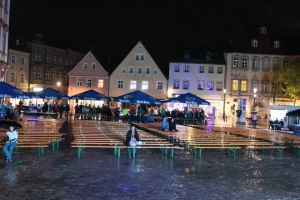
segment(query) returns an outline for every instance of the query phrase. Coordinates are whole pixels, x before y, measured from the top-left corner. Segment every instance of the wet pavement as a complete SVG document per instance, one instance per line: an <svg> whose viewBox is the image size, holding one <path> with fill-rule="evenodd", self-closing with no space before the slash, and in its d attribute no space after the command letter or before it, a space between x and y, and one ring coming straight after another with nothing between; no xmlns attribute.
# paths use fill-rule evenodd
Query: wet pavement
<svg viewBox="0 0 300 200"><path fill-rule="evenodd" d="M36 150L30 149L25 151L13 152L14 162L7 164L4 160L4 153L0 162L1 189L0 199L104 199L234 199L300 199L300 174L299 170L300 158L295 154L284 152L283 157L276 157L275 150L267 153L255 152L253 157L249 156L248 152L244 150L239 150L236 160L229 156L226 151L204 150L200 160L188 151L180 150L175 150L173 160L163 155L160 150L144 149L138 149L136 159L132 159L125 149L121 151L121 158L115 158L112 149L84 149L81 154L81 158L77 158L77 148L69 148L67 139L56 152L51 152L51 148L46 149L42 157L38 158Z"/></svg>

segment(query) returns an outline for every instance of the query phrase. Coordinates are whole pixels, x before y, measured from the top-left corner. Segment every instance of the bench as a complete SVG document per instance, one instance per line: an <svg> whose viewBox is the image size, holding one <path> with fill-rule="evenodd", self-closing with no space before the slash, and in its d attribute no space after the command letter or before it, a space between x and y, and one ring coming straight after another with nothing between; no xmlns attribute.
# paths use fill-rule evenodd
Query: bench
<svg viewBox="0 0 300 200"><path fill-rule="evenodd" d="M114 149L114 155L118 158L120 158L120 149L123 148L127 148L127 146L121 145L120 146L116 145L110 145L112 146L104 145L100 145L92 144L94 145L80 144L72 144L71 147L74 148L78 148L78 158L82 157L81 156L81 151L85 148L105 148Z"/></svg>
<svg viewBox="0 0 300 200"><path fill-rule="evenodd" d="M230 150L232 153L233 158L236 158L237 150L242 148L240 147L224 146L195 146L193 147L194 151L194 153L197 157L197 150L199 150L198 153L199 151L198 157L201 158L202 158L202 153L203 149L213 149L217 150L226 149L228 150L228 155L230 155Z"/></svg>
<svg viewBox="0 0 300 200"><path fill-rule="evenodd" d="M44 155L44 148L46 148L50 145L42 144L32 144L34 143L27 144L23 143L25 144L18 144L15 148L14 150L16 150L20 148L37 148L38 152L38 157L40 158L43 153ZM3 148L4 146L4 144L0 144L0 148Z"/></svg>
<svg viewBox="0 0 300 200"><path fill-rule="evenodd" d="M253 156L254 150L267 150L274 149L276 150L276 154L278 157L282 157L283 148L284 149L288 148L285 146L247 146L246 149L250 151L250 155Z"/></svg>
<svg viewBox="0 0 300 200"><path fill-rule="evenodd" d="M167 156L168 154L168 150L170 150L170 158L173 159L174 157L174 149L178 149L181 147L175 146L168 146L170 145L164 146L146 146L143 145L139 146L127 146L128 150L131 149L133 159L134 158L136 157L136 149L161 149L163 150L165 155Z"/></svg>

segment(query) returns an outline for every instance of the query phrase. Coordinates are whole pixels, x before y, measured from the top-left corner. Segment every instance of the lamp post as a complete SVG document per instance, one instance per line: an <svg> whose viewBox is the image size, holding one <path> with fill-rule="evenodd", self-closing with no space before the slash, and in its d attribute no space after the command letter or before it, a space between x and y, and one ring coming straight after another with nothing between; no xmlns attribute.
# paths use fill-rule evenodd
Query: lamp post
<svg viewBox="0 0 300 200"><path fill-rule="evenodd" d="M256 102L256 97L257 93L256 95L257 89L258 88L254 88L253 90L254 94L254 98L253 111L255 111L255 107L256 103L255 100Z"/></svg>
<svg viewBox="0 0 300 200"><path fill-rule="evenodd" d="M223 97L223 117L224 123L226 118L225 109L226 95L226 89L224 89L223 92L224 92Z"/></svg>
<svg viewBox="0 0 300 200"><path fill-rule="evenodd" d="M58 91L60 91L59 88L61 84L62 83L58 82L57 81Z"/></svg>

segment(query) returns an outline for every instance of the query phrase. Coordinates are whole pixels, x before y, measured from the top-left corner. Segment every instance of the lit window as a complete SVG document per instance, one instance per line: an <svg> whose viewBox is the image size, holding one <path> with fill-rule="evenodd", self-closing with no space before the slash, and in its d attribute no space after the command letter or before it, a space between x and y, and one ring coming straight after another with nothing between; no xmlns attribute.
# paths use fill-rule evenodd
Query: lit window
<svg viewBox="0 0 300 200"><path fill-rule="evenodd" d="M214 73L213 66L209 66L209 73Z"/></svg>
<svg viewBox="0 0 300 200"><path fill-rule="evenodd" d="M243 80L241 82L241 91L247 91L247 81Z"/></svg>
<svg viewBox="0 0 300 200"><path fill-rule="evenodd" d="M213 90L214 88L214 82L212 81L207 81L207 90Z"/></svg>
<svg viewBox="0 0 300 200"><path fill-rule="evenodd" d="M123 81L118 81L117 87L120 89L124 88L123 87L123 83L124 85Z"/></svg>
<svg viewBox="0 0 300 200"><path fill-rule="evenodd" d="M244 57L242 59L242 68L248 68L248 58Z"/></svg>
<svg viewBox="0 0 300 200"><path fill-rule="evenodd" d="M257 40L253 40L252 39L251 44L253 48L257 48L258 44Z"/></svg>
<svg viewBox="0 0 300 200"><path fill-rule="evenodd" d="M178 80L173 80L173 89L180 89L180 81Z"/></svg>
<svg viewBox="0 0 300 200"><path fill-rule="evenodd" d="M216 90L221 91L223 89L223 85L222 82L217 82L216 85Z"/></svg>
<svg viewBox="0 0 300 200"><path fill-rule="evenodd" d="M88 69L88 64L86 63L83 64L83 69Z"/></svg>
<svg viewBox="0 0 300 200"><path fill-rule="evenodd" d="M238 89L238 80L232 80L232 90L233 90L237 91Z"/></svg>
<svg viewBox="0 0 300 200"><path fill-rule="evenodd" d="M204 68L206 67L202 66L199 66L199 73L204 73Z"/></svg>
<svg viewBox="0 0 300 200"><path fill-rule="evenodd" d="M86 84L87 87L92 87L92 80L91 79L87 79Z"/></svg>
<svg viewBox="0 0 300 200"><path fill-rule="evenodd" d="M252 68L257 69L259 68L258 64L259 64L258 58L256 57L255 56L252 60Z"/></svg>
<svg viewBox="0 0 300 200"><path fill-rule="evenodd" d="M133 80L131 80L130 83L130 89L136 89L137 83L137 81Z"/></svg>
<svg viewBox="0 0 300 200"><path fill-rule="evenodd" d="M25 58L23 57L21 57L21 65L25 65Z"/></svg>
<svg viewBox="0 0 300 200"><path fill-rule="evenodd" d="M15 82L15 73L13 72L11 72L11 82Z"/></svg>
<svg viewBox="0 0 300 200"><path fill-rule="evenodd" d="M274 40L274 49L279 49L280 47L280 43L277 39L275 42Z"/></svg>
<svg viewBox="0 0 300 200"><path fill-rule="evenodd" d="M163 90L163 82L157 82L157 90Z"/></svg>
<svg viewBox="0 0 300 200"><path fill-rule="evenodd" d="M92 63L91 68L93 70L97 69L96 68L96 64L94 63Z"/></svg>
<svg viewBox="0 0 300 200"><path fill-rule="evenodd" d="M103 79L99 79L98 82L98 86L99 88L103 88L104 86L104 80Z"/></svg>
<svg viewBox="0 0 300 200"><path fill-rule="evenodd" d="M12 55L11 58L11 63L16 63L16 56Z"/></svg>
<svg viewBox="0 0 300 200"><path fill-rule="evenodd" d="M254 88L258 88L258 81L257 80L253 80L252 83L252 91Z"/></svg>
<svg viewBox="0 0 300 200"><path fill-rule="evenodd" d="M148 88L148 81L142 81L142 90L147 90Z"/></svg>
<svg viewBox="0 0 300 200"><path fill-rule="evenodd" d="M183 89L189 89L189 81L187 80L183 80Z"/></svg>
<svg viewBox="0 0 300 200"><path fill-rule="evenodd" d="M81 87L82 85L82 79L81 78L77 78L76 82L76 86Z"/></svg>
<svg viewBox="0 0 300 200"><path fill-rule="evenodd" d="M264 26L260 28L260 33L261 35L265 35L266 33L266 26L265 28Z"/></svg>
<svg viewBox="0 0 300 200"><path fill-rule="evenodd" d="M205 86L205 81L201 80L199 80L198 83L198 90L204 90Z"/></svg>
<svg viewBox="0 0 300 200"><path fill-rule="evenodd" d="M180 72L180 66L178 65L174 65L174 72Z"/></svg>

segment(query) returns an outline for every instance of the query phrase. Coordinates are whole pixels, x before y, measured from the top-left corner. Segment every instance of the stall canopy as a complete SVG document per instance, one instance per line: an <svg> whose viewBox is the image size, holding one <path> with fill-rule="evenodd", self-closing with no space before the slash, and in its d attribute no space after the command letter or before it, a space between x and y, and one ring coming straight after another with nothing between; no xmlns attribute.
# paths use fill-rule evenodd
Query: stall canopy
<svg viewBox="0 0 300 200"><path fill-rule="evenodd" d="M70 98L69 96L61 92L51 88L47 88L41 91L37 92L36 92L30 95L31 98L44 99L58 99L69 100Z"/></svg>
<svg viewBox="0 0 300 200"><path fill-rule="evenodd" d="M161 101L160 101L153 97L149 95L138 90L133 92L132 92L122 95L118 97L114 98L116 102L133 103L145 104L149 104L153 105L153 104L157 105L161 105L162 104Z"/></svg>
<svg viewBox="0 0 300 200"><path fill-rule="evenodd" d="M70 97L71 99L86 100L94 100L105 101L109 101L109 97L106 96L96 91L91 89L91 90L86 91L75 95Z"/></svg>
<svg viewBox="0 0 300 200"><path fill-rule="evenodd" d="M7 98L11 98L26 99L30 98L30 95L11 85L4 82L0 82L0 97Z"/></svg>
<svg viewBox="0 0 300 200"><path fill-rule="evenodd" d="M167 101L170 102L181 103L192 104L209 105L210 105L210 102L207 101L191 93L187 93L185 94L181 94L180 96L173 98L171 98Z"/></svg>
<svg viewBox="0 0 300 200"><path fill-rule="evenodd" d="M300 109L296 110L286 113L286 116L300 116Z"/></svg>

